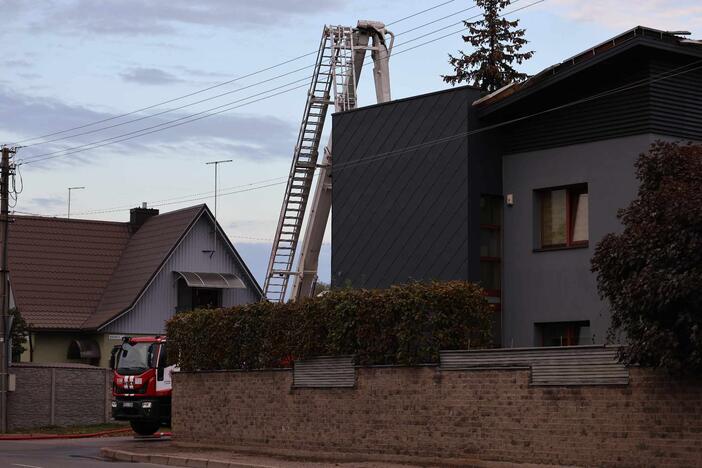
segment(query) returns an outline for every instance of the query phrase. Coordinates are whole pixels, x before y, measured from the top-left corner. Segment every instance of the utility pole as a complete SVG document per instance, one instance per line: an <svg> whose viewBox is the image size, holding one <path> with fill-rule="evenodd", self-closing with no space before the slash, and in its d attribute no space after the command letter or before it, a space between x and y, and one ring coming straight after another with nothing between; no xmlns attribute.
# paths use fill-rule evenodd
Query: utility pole
<svg viewBox="0 0 702 468"><path fill-rule="evenodd" d="M216 161L206 162L206 165L214 165L214 219L213 244L212 249L210 252L210 256L212 256L216 250L217 230L217 210L218 188L218 165L222 163L229 163L234 161L230 159L228 160L220 160Z"/></svg>
<svg viewBox="0 0 702 468"><path fill-rule="evenodd" d="M0 240L2 247L0 251L2 257L0 261L0 375L0 433L7 433L7 401L8 379L8 363L11 353L8 347L10 331L8 326L9 300L8 269L8 239L9 215L9 178L11 169L10 158L15 151L3 146L0 162Z"/></svg>
<svg viewBox="0 0 702 468"><path fill-rule="evenodd" d="M68 187L68 203L67 218L70 219L71 205L71 191L73 190L77 190L84 189L87 187L81 186L78 186L74 187Z"/></svg>

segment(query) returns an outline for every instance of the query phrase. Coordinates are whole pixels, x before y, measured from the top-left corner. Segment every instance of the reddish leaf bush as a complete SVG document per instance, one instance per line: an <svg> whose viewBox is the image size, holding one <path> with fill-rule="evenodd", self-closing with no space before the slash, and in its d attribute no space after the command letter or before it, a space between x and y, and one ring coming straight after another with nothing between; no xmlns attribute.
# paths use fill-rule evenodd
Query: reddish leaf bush
<svg viewBox="0 0 702 468"><path fill-rule="evenodd" d="M660 141L653 144L649 152L640 156L636 165L637 176L641 183L637 198L626 208L618 212L624 228L622 233L606 235L598 245L592 260L592 270L597 273L599 293L612 304L612 336L624 332L628 346L621 351L624 362L645 366L665 368L674 373L702 374L702 215L702 144L678 144Z"/></svg>
<svg viewBox="0 0 702 468"><path fill-rule="evenodd" d="M229 309L201 310L176 315L167 324L169 355L178 357L182 370L247 369L286 367L294 360L316 356L355 354L360 365L387 364L409 365L438 362L440 349L484 348L491 345L492 310L479 287L471 283L459 281L425 283L415 282L382 290L340 289L296 303L275 304L263 302L234 307Z"/></svg>

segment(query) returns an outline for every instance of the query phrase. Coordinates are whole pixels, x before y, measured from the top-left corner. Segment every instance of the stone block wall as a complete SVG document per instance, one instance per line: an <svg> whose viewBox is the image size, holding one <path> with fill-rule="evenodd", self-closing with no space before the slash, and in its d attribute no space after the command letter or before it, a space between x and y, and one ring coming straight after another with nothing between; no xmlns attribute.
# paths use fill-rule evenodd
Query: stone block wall
<svg viewBox="0 0 702 468"><path fill-rule="evenodd" d="M479 460L591 466L702 466L702 380L675 381L664 374L631 368L630 384L625 386L538 387L529 385L529 370L441 371L437 368L378 367L357 369L357 385L350 389L293 389L291 371L177 373L174 377L173 426L176 442L185 445L222 445L260 452L401 461L418 461L469 464Z"/></svg>
<svg viewBox="0 0 702 468"><path fill-rule="evenodd" d="M24 364L13 364L9 373L16 375L16 390L8 393L8 430L49 426L63 426L97 424L108 422L110 417L111 387L111 370L79 364Z"/></svg>

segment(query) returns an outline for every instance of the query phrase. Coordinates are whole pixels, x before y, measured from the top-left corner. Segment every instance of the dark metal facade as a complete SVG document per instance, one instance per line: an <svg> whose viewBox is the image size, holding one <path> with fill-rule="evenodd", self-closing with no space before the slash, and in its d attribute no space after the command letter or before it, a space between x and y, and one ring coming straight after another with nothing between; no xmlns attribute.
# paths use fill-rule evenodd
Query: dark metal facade
<svg viewBox="0 0 702 468"><path fill-rule="evenodd" d="M392 102L334 115L333 132L334 145L332 241L332 283L338 286L383 287L413 279L477 279L478 272L477 261L471 265L471 249L476 248L477 230L468 227L477 223L479 195L488 183L496 185L491 191L500 194L500 177L499 160L494 159L490 168L483 167L485 151L474 153L481 158L470 157L468 132L476 123L469 114L471 102L481 96L479 91L468 86L445 91ZM446 137L453 137L438 143L425 144ZM468 177L473 170L476 176Z"/></svg>

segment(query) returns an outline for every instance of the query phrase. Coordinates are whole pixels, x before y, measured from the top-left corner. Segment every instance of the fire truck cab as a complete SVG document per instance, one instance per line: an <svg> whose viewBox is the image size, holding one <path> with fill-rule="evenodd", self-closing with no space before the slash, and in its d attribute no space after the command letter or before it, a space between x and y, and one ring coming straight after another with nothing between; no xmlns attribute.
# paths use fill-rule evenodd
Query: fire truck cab
<svg viewBox="0 0 702 468"><path fill-rule="evenodd" d="M152 336L150 337L124 337L122 343L113 349L110 365L113 370L113 386L112 417L116 420L124 420L129 421L134 431L141 435L149 435L155 433L163 425L170 425L171 417L171 399L172 389L171 374L177 368L169 363L166 352L166 336Z"/></svg>

